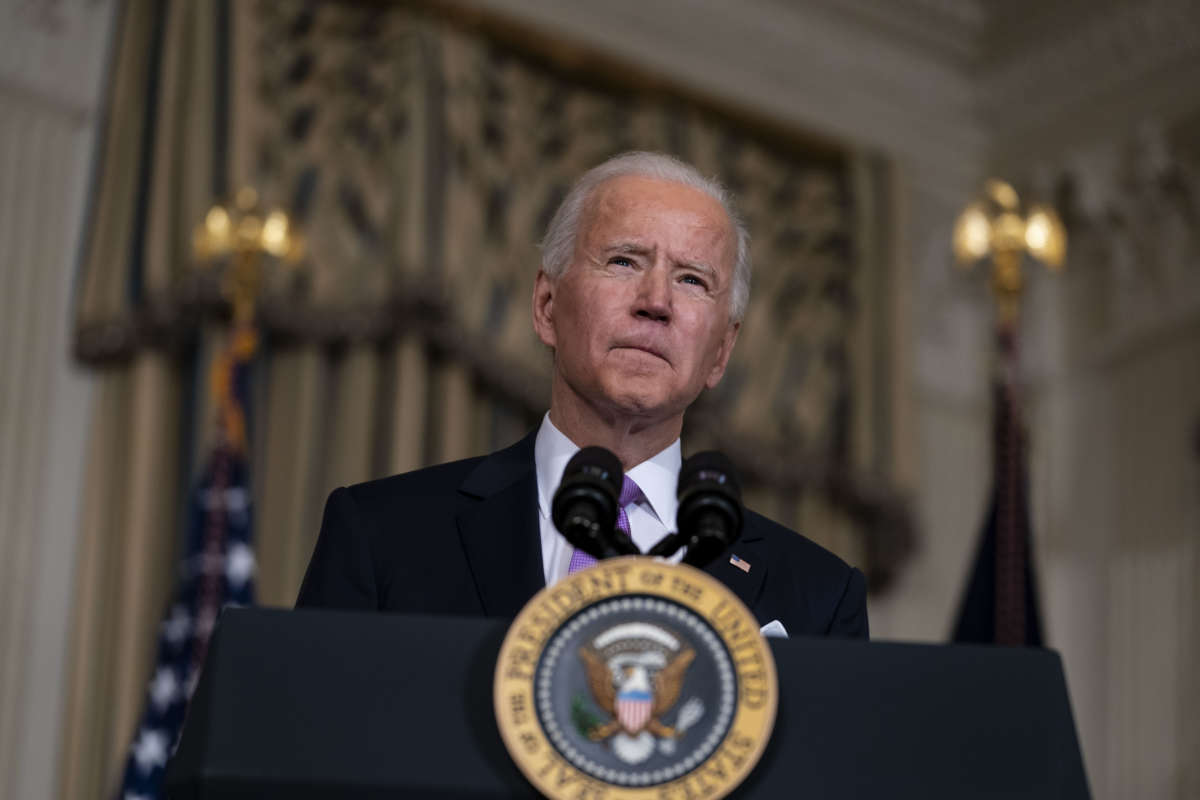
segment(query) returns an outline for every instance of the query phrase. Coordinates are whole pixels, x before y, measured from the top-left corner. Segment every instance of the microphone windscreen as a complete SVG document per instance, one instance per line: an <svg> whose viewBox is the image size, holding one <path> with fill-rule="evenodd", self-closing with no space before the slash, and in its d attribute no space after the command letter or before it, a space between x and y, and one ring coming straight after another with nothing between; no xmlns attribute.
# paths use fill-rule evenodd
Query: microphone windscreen
<svg viewBox="0 0 1200 800"><path fill-rule="evenodd" d="M704 451L692 455L683 462L680 470L677 488L677 496L681 497L686 493L700 485L707 485L711 488L721 487L740 501L741 489L735 467L728 457L717 451Z"/></svg>
<svg viewBox="0 0 1200 800"><path fill-rule="evenodd" d="M619 497L624 475L622 465L616 456L604 448L592 446L579 450L568 462L551 504L551 518L555 526L570 543L599 559L608 556L615 547L627 552L633 543L614 542L614 529L617 518Z"/></svg>
<svg viewBox="0 0 1200 800"><path fill-rule="evenodd" d="M581 449L572 457L564 469L562 482L566 483L577 476L586 476L596 480L611 488L614 497L619 497L622 486L624 473L620 461L614 453L602 447L590 446Z"/></svg>
<svg viewBox="0 0 1200 800"><path fill-rule="evenodd" d="M684 562L699 567L705 566L736 541L741 534L744 518L740 493L740 482L731 461L720 452L706 451L690 456L681 467L677 492L678 499L677 524L680 539L687 550L683 558Z"/></svg>

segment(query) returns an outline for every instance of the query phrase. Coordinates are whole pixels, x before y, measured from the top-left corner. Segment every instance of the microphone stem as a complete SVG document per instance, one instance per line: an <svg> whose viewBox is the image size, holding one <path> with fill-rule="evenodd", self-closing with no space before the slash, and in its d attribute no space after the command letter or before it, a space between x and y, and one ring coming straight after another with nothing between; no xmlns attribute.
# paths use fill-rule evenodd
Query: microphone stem
<svg viewBox="0 0 1200 800"><path fill-rule="evenodd" d="M678 532L668 534L645 554L652 557L669 557L679 550L682 544L682 538Z"/></svg>

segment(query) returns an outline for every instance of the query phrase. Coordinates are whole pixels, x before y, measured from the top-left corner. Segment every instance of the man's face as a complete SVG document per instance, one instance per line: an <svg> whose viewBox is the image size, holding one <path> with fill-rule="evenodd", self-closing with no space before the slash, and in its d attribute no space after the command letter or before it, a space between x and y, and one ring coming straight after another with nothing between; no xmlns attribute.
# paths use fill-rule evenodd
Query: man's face
<svg viewBox="0 0 1200 800"><path fill-rule="evenodd" d="M539 273L534 293L534 326L541 340L555 350L555 382L602 414L658 420L682 414L705 387L715 387L722 377L739 328L730 318L735 239L729 220L721 205L703 192L681 184L636 175L609 180L595 190L586 206L570 268L555 281Z"/></svg>

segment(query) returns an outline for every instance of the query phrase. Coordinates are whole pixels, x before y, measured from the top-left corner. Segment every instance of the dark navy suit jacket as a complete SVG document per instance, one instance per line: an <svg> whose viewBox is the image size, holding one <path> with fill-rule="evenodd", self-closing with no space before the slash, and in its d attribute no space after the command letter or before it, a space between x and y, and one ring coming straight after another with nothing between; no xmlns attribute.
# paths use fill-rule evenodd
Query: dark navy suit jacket
<svg viewBox="0 0 1200 800"><path fill-rule="evenodd" d="M320 534L300 591L297 606L486 616L512 618L545 583L541 551L534 455L535 431L514 445L487 456L463 460L335 490L327 501ZM741 539L705 569L739 596L762 624L778 618L791 636L868 637L868 624L864 575L803 536L748 510ZM730 564L731 553L751 564L748 573Z"/></svg>

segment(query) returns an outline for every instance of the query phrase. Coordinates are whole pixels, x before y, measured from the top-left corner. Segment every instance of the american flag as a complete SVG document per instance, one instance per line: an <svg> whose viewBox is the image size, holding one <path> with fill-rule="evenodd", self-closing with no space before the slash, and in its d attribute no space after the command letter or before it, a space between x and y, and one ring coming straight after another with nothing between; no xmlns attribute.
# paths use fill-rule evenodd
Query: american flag
<svg viewBox="0 0 1200 800"><path fill-rule="evenodd" d="M130 748L118 800L149 800L162 797L165 765L176 744L188 702L197 682L217 615L224 605L247 605L253 601L255 563L251 537L251 509L245 442L245 404L248 364L256 342L250 329L236 331L231 346L215 362L210 382L218 412L216 440L199 481L192 493L183 554L179 567L179 583L159 631L157 659L149 685L142 718Z"/></svg>
<svg viewBox="0 0 1200 800"><path fill-rule="evenodd" d="M1028 446L1020 408L1019 388L1016 382L1018 355L1015 322L1003 321L997 333L998 367L994 389L993 420L993 486L971 577L961 603L952 641L1038 647L1043 643L1034 569L1029 501Z"/></svg>

